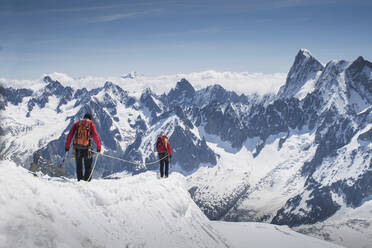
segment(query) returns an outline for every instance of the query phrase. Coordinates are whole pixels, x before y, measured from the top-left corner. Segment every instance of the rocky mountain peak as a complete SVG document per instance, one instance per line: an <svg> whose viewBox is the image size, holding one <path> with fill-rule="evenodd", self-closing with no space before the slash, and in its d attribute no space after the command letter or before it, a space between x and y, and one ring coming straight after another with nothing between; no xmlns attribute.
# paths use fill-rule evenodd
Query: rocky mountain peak
<svg viewBox="0 0 372 248"><path fill-rule="evenodd" d="M319 76L320 72L324 70L324 66L315 58L312 55L307 49L301 49L297 54L294 62L287 76L285 85L280 88L278 95L280 97L288 98L296 96L301 90L309 82L314 82L317 78Z"/></svg>
<svg viewBox="0 0 372 248"><path fill-rule="evenodd" d="M313 57L311 53L308 49L304 48L301 48L298 53L297 55L301 54L302 55L309 58L312 57Z"/></svg>
<svg viewBox="0 0 372 248"><path fill-rule="evenodd" d="M305 49L300 49L295 58L295 60L294 65L298 64L311 63L315 63L317 66L322 67L321 63L313 56L309 50Z"/></svg>
<svg viewBox="0 0 372 248"><path fill-rule="evenodd" d="M358 92L361 97L366 100L370 103L372 103L372 63L366 60L364 60L364 58L360 56L355 61L350 64L346 70L347 84L350 88L354 89L357 93Z"/></svg>
<svg viewBox="0 0 372 248"><path fill-rule="evenodd" d="M142 94L140 98L140 102L146 107L149 109L152 114L153 117L156 116L156 113L160 113L161 111L160 107L157 105L153 98L153 94L150 88L146 88L144 92Z"/></svg>
<svg viewBox="0 0 372 248"><path fill-rule="evenodd" d="M104 89L109 89L114 87L115 86L114 83L110 82L111 81L106 81L104 85Z"/></svg>
<svg viewBox="0 0 372 248"><path fill-rule="evenodd" d="M185 79L181 79L178 83L177 81L176 87L169 92L168 97L168 102L172 105L182 103L186 103L191 102L194 98L195 94L195 90L191 84L190 83L190 82Z"/></svg>
<svg viewBox="0 0 372 248"><path fill-rule="evenodd" d="M150 88L146 88L141 95L141 98L145 98L152 95L153 93Z"/></svg>
<svg viewBox="0 0 372 248"><path fill-rule="evenodd" d="M42 81L48 84L49 83L53 82L52 78L48 75L49 76L45 76Z"/></svg>
<svg viewBox="0 0 372 248"><path fill-rule="evenodd" d="M367 77L371 78L372 76L372 63L366 60L361 56L360 56L353 62L352 62L348 68L349 75L354 76L358 73L360 73L364 71Z"/></svg>
<svg viewBox="0 0 372 248"><path fill-rule="evenodd" d="M125 75L121 76L121 78L126 79L134 79L140 76L140 74L135 71L130 71L132 72L129 72Z"/></svg>
<svg viewBox="0 0 372 248"><path fill-rule="evenodd" d="M186 95L191 95L195 93L195 89L193 87L190 83L190 82L183 78L184 79L182 79L178 82L177 82L176 86L175 91L185 92L188 94Z"/></svg>

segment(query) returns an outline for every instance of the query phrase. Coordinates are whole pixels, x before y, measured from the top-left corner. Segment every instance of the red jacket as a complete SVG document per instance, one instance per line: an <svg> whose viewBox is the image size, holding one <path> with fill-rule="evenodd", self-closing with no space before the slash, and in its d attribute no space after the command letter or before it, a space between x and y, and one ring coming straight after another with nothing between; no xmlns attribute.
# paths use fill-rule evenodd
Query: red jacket
<svg viewBox="0 0 372 248"><path fill-rule="evenodd" d="M70 144L75 133L75 131L80 121L76 121L73 125L69 132L69 133L66 140L65 148L68 149L70 148ZM96 144L97 150L101 150L101 147L100 140L97 133L96 128L96 127L92 121L91 132L91 136Z"/></svg>
<svg viewBox="0 0 372 248"><path fill-rule="evenodd" d="M172 156L171 150L171 146L169 140L164 136L160 136L160 139L161 137L163 143L165 146L165 147L160 145L156 147L158 153L166 153L170 156Z"/></svg>

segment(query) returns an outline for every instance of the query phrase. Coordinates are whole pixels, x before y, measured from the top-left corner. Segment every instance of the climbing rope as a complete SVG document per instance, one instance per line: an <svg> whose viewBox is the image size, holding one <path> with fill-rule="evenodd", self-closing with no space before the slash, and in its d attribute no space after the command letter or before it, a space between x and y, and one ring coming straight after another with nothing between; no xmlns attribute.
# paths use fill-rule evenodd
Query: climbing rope
<svg viewBox="0 0 372 248"><path fill-rule="evenodd" d="M88 183L91 179L92 175L95 168L95 166L97 162L98 158L100 154L101 153L97 153L95 161L92 169L90 175L88 179Z"/></svg>
<svg viewBox="0 0 372 248"><path fill-rule="evenodd" d="M134 164L132 165L137 165L139 166L144 165L144 167L157 163L166 158L169 156L168 154L162 158L158 160L146 163L143 163L143 164L131 161L126 160L116 157L112 156L102 153L91 150L90 151L97 154L95 160L91 173L88 179L89 182L91 178L94 171L97 160L99 155L110 158L127 163Z"/></svg>

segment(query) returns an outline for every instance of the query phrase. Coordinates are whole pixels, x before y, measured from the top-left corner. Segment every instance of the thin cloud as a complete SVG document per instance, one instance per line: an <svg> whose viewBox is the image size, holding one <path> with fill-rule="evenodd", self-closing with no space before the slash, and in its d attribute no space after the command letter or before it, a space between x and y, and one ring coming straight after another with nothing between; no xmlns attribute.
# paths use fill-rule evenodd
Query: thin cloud
<svg viewBox="0 0 372 248"><path fill-rule="evenodd" d="M97 23L110 22L119 20L124 19L131 18L139 16L144 16L152 14L161 12L160 8L155 10L146 11L138 12L132 12L122 13L118 13L107 15L98 16L86 18L83 20L88 23Z"/></svg>
<svg viewBox="0 0 372 248"><path fill-rule="evenodd" d="M151 2L152 3L135 1L131 3L114 4L91 6L80 6L72 7L50 8L46 8L43 6L38 6L35 4L36 7L33 9L21 9L16 6L3 6L2 10L0 10L0 15L30 15L54 13L90 12L104 10L132 9L141 12L145 11L149 9L154 9L155 6L159 7L160 6L172 6L172 2L165 1ZM0 5L1 8L1 2Z"/></svg>
<svg viewBox="0 0 372 248"><path fill-rule="evenodd" d="M85 21L88 23L94 23L109 22L124 19L133 17L139 15L139 13L138 12L134 12L133 13L111 14L113 15L98 16L90 18L86 18Z"/></svg>
<svg viewBox="0 0 372 248"><path fill-rule="evenodd" d="M278 1L276 0L274 1L262 1L261 6L261 7L270 9L281 8L298 7L302 6L319 5L333 4L342 2L342 0L315 0L311 1L305 0L282 0Z"/></svg>
<svg viewBox="0 0 372 248"><path fill-rule="evenodd" d="M127 4L116 4L118 5L113 5L93 6L82 7L64 8L49 8L41 9L25 10L21 10L16 8L0 11L0 15L15 15L13 14L22 15L32 15L39 14L54 13L75 12L94 11L108 9L116 9L126 7L129 5Z"/></svg>
<svg viewBox="0 0 372 248"><path fill-rule="evenodd" d="M165 36L170 36L191 35L209 35L218 33L222 31L223 31L223 29L219 27L205 27L207 28L194 29L181 31L177 31L169 33L160 34L160 35Z"/></svg>
<svg viewBox="0 0 372 248"><path fill-rule="evenodd" d="M45 6L36 6L35 9L19 9L15 6L3 6L4 8L0 11L0 15L37 15L51 13L86 12L104 10L131 9L135 12L142 13L147 12L155 7L165 9L168 13L187 14L220 13L250 12L260 10L301 6L332 4L337 4L347 1L341 0L315 0L311 1L305 0L272 0L260 1L256 0L236 1L227 2L225 1L186 1L183 0L179 1L162 1L140 2L136 1L132 3L112 4L95 6L50 8L42 8ZM116 14L116 15L101 16L102 22L121 19L129 17L125 15ZM184 10L181 12L175 11L177 10Z"/></svg>
<svg viewBox="0 0 372 248"><path fill-rule="evenodd" d="M262 11L283 8L297 7L317 5L338 4L348 1L344 0L315 0L311 1L305 0L242 0L233 0L228 2L223 0L220 1L216 0L209 1L180 1L170 2L163 6L165 8L170 11L177 9L182 9L182 12L177 12L178 15L185 15L220 13L248 13L258 11Z"/></svg>

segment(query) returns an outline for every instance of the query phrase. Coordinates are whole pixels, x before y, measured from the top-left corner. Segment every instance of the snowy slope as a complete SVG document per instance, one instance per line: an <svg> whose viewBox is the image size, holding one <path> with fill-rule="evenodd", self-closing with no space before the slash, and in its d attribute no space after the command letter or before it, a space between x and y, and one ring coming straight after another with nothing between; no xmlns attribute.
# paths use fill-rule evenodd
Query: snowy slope
<svg viewBox="0 0 372 248"><path fill-rule="evenodd" d="M3 190L0 199L0 247L111 247L233 247L263 247L304 247L335 248L339 246L296 233L285 227L272 226L267 224L210 222L191 199L186 189L184 176L174 173L166 180L159 180L154 172L148 172L136 176L118 175L111 179L105 179L93 180L89 183L59 178L51 178L46 176L36 177L30 174L24 168L15 166L13 162L1 161L0 168L0 185Z"/></svg>
<svg viewBox="0 0 372 248"><path fill-rule="evenodd" d="M207 136L208 145L221 156L217 164L214 168L201 167L198 171L188 177L188 183L194 199L202 208L205 212L209 212L208 216L214 219L219 219L223 218L227 220L240 221L271 221L273 215L290 198L303 191L305 180L301 175L301 166L314 155L316 145L313 146L314 134L306 134L292 131L288 136L287 140L279 150L279 138L287 135L286 133L271 137L267 141L265 146L257 157L253 157L253 155L257 141L253 140L248 140L240 151L233 153L226 152L225 149L217 146L222 143ZM220 206L221 211L217 210Z"/></svg>
<svg viewBox="0 0 372 248"><path fill-rule="evenodd" d="M330 241L334 243L343 245L343 246L351 248L355 247L364 248L371 248L372 227L372 202L369 201L362 204L359 208L343 207L332 217L323 222L312 225L304 225L293 229L305 234Z"/></svg>
<svg viewBox="0 0 372 248"><path fill-rule="evenodd" d="M214 228L215 228L227 238L231 243L231 247L242 248L261 248L266 247L271 248L275 247L296 248L308 248L333 247L335 248L340 246L333 244L317 239L312 238L295 232L286 226L280 226L261 223L247 222L224 222L218 221L212 223Z"/></svg>
<svg viewBox="0 0 372 248"><path fill-rule="evenodd" d="M37 150L46 145L53 140L58 139L69 124L68 117L75 115L79 110L73 107L76 101L72 101L62 107L62 112L56 112L55 110L59 100L54 96L49 98L49 100L43 108L36 106L32 115L29 117L25 116L29 112L27 102L31 97L26 98L23 102L17 105L9 104L6 110L6 114L2 114L2 122L5 132L9 134L6 138L2 140L2 151L0 152L0 156L4 159L12 159L16 161L23 162Z"/></svg>
<svg viewBox="0 0 372 248"><path fill-rule="evenodd" d="M8 162L1 162L0 169L1 173L0 182L3 192L0 197L1 204L0 239L0 247L228 247L227 243L211 225L209 221L193 202L184 186L184 180L181 175L173 174L169 180L159 181L154 173L149 172L133 177L126 177L108 180L94 180L90 183L77 183L73 180L64 180L45 177L39 178L31 175L27 171Z"/></svg>

